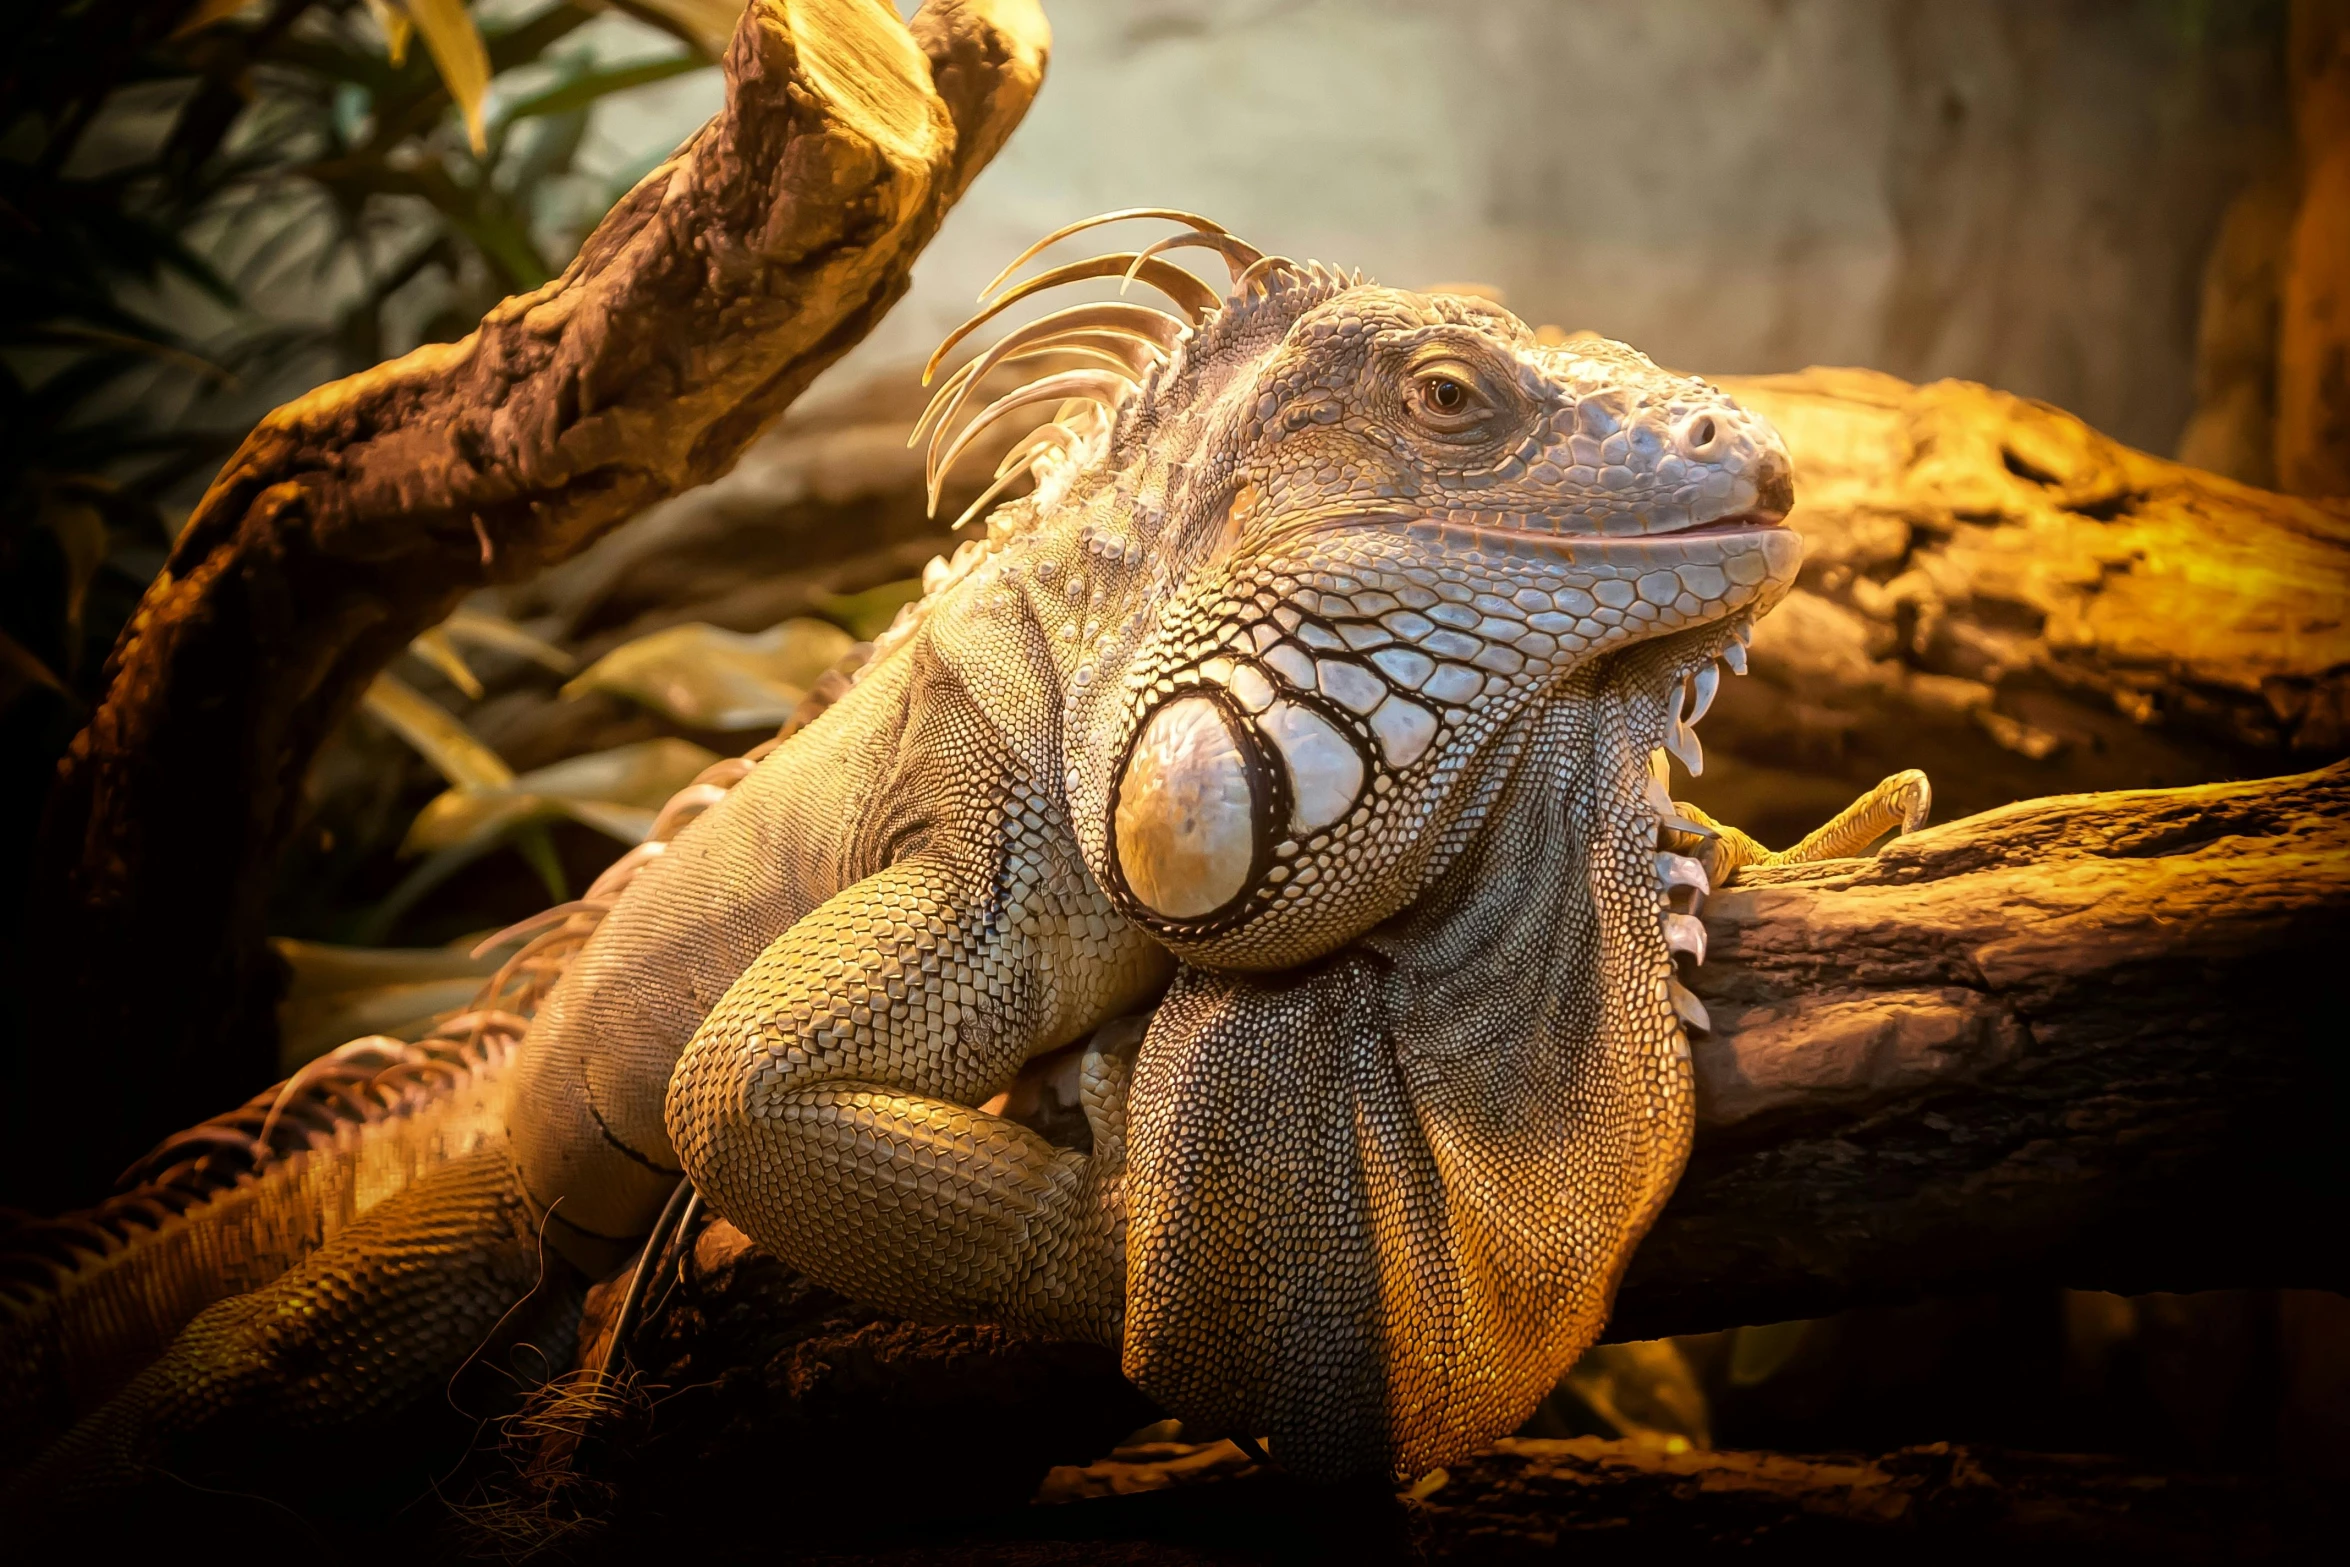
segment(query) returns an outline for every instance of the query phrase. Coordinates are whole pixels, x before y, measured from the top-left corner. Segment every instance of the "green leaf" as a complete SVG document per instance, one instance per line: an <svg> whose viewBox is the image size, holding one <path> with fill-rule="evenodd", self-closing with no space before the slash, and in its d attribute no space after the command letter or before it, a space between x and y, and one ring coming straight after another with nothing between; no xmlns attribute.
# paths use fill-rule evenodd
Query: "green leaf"
<svg viewBox="0 0 2350 1567"><path fill-rule="evenodd" d="M1585 1353L1560 1384L1559 1392L1576 1399L1621 1439L1647 1439L1675 1452L1710 1447L1710 1408L1692 1367L1673 1339L1596 1345Z"/></svg>
<svg viewBox="0 0 2350 1567"><path fill-rule="evenodd" d="M888 629L904 606L919 600L923 594L921 578L908 578L882 584L853 595L822 594L816 598L816 606L826 617L843 626L861 641L872 641Z"/></svg>
<svg viewBox="0 0 2350 1567"><path fill-rule="evenodd" d="M58 322L37 323L15 337L26 346L65 346L115 350L129 356L151 360L190 372L211 383L234 383L236 378L231 372L198 354L169 341L160 328L150 328L152 335L128 333Z"/></svg>
<svg viewBox="0 0 2350 1567"><path fill-rule="evenodd" d="M167 36L175 42L216 23L233 17L254 4L256 0L200 0Z"/></svg>
<svg viewBox="0 0 2350 1567"><path fill-rule="evenodd" d="M376 676L364 696L362 706L422 754L450 783L462 790L498 791L516 782L511 769L450 713L389 673Z"/></svg>
<svg viewBox="0 0 2350 1567"><path fill-rule="evenodd" d="M461 186L443 166L428 163L399 167L355 155L310 165L300 171L338 195L353 200L373 195L413 196L428 202L498 270L507 285L520 290L537 287L555 274L536 248L521 217L493 192Z"/></svg>
<svg viewBox="0 0 2350 1567"><path fill-rule="evenodd" d="M553 44L594 18L596 7L556 4L508 26L493 26L484 32L493 75L539 60Z"/></svg>
<svg viewBox="0 0 2350 1567"><path fill-rule="evenodd" d="M615 7L698 45L714 61L723 55L748 0L617 0Z"/></svg>
<svg viewBox="0 0 2350 1567"><path fill-rule="evenodd" d="M386 54L392 66L397 68L405 65L408 45L414 30L414 25L407 13L395 5L392 0L366 0L366 6L384 35Z"/></svg>
<svg viewBox="0 0 2350 1567"><path fill-rule="evenodd" d="M434 799L419 813L402 846L402 853L466 850L481 854L527 824L565 816L631 845L644 839L663 803L719 758L715 753L684 740L667 738L627 745L564 760L512 779L502 788L452 788Z"/></svg>
<svg viewBox="0 0 2350 1567"><path fill-rule="evenodd" d="M488 150L483 108L491 73L490 61L483 39L465 9L464 0L400 0L422 37L442 80L464 119L470 144L477 156Z"/></svg>
<svg viewBox="0 0 2350 1567"><path fill-rule="evenodd" d="M787 722L819 677L849 654L855 642L847 632L825 621L800 617L755 634L740 634L698 622L645 635L610 652L563 688L567 698L600 690L648 705L683 726L724 731L774 727Z"/></svg>
<svg viewBox="0 0 2350 1567"><path fill-rule="evenodd" d="M570 675L576 671L577 661L572 655L540 638L510 619L480 611L460 610L451 615L439 628L454 639L518 656L539 664L557 674Z"/></svg>
<svg viewBox="0 0 2350 1567"><path fill-rule="evenodd" d="M469 698L478 701L484 694L484 687L453 644L442 627L433 627L411 640L408 651L439 672Z"/></svg>
<svg viewBox="0 0 2350 1567"><path fill-rule="evenodd" d="M502 118L508 124L535 117L558 115L585 109L606 96L709 67L708 62L688 55L589 73L547 89L508 108Z"/></svg>
<svg viewBox="0 0 2350 1567"><path fill-rule="evenodd" d="M1732 1387L1750 1387L1767 1381L1786 1365L1802 1346L1812 1325L1811 1321L1799 1319L1779 1323L1742 1326L1734 1331L1728 1375Z"/></svg>
<svg viewBox="0 0 2350 1567"><path fill-rule="evenodd" d="M412 949L343 946L276 938L271 943L291 969L291 983L278 1009L280 1070L289 1073L310 1060L354 1038L377 1033L411 1039L420 1037L442 1018L469 1007L484 980L495 971L502 954L474 960L469 954L471 939L451 947Z"/></svg>
<svg viewBox="0 0 2350 1567"><path fill-rule="evenodd" d="M563 903L569 896L565 874L551 837L544 821L534 821L524 826L515 836L516 848L539 876L551 903Z"/></svg>

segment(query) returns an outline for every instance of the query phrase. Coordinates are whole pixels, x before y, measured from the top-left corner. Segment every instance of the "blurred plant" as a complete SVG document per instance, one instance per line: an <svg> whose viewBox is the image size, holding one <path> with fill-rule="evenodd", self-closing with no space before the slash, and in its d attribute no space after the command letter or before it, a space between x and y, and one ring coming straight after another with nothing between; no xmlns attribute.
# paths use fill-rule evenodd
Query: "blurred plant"
<svg viewBox="0 0 2350 1567"><path fill-rule="evenodd" d="M1602 1343L1587 1350L1553 1391L1521 1434L1551 1437L1594 1435L1651 1442L1672 1453L1711 1447L1711 1412L1702 1376L1679 1339Z"/></svg>
<svg viewBox="0 0 2350 1567"><path fill-rule="evenodd" d="M661 805L715 759L716 753L681 739L658 739L576 756L519 776L457 716L387 671L370 683L362 708L412 746L450 785L415 816L400 847L401 854L427 857L362 919L357 935L362 942L378 941L418 902L462 867L511 842L538 873L550 899L559 902L570 894L548 827L553 820L572 819L630 846L645 838ZM576 666L572 658L509 621L477 611L461 611L411 644L410 651L473 699L485 689L457 646L462 640L514 655L567 675Z"/></svg>
<svg viewBox="0 0 2350 1567"><path fill-rule="evenodd" d="M471 1007L482 985L497 968L501 953L474 959L470 951L476 938L468 936L446 948L370 949L276 938L272 944L289 970L290 983L279 1008L279 1066L286 1074L348 1041L376 1034L419 1039L448 1017Z"/></svg>
<svg viewBox="0 0 2350 1567"><path fill-rule="evenodd" d="M712 64L742 0L630 0L616 7L661 29L657 56L611 63L582 29L602 3L441 0L16 0L0 23L0 735L9 745L0 799L8 840L0 861L21 856L58 750L98 697L104 656L169 547L189 493L270 403L424 341L455 338L501 295L545 283L641 168L597 178L580 165L591 112L604 98ZM0 899L13 907L17 866L0 863Z"/></svg>
<svg viewBox="0 0 2350 1567"><path fill-rule="evenodd" d="M815 601L818 610L862 641L872 642L893 624L902 610L919 599L924 591L921 578L908 578L883 583L854 594L822 594Z"/></svg>
<svg viewBox="0 0 2350 1567"><path fill-rule="evenodd" d="M821 676L851 655L857 644L848 631L827 621L800 617L748 636L698 622L657 631L613 650L563 688L567 698L599 690L633 700L688 728L730 731L780 726L790 718Z"/></svg>
<svg viewBox="0 0 2350 1567"><path fill-rule="evenodd" d="M359 946L279 938L275 944L292 978L280 1010L280 1064L287 1071L361 1033L414 1037L469 1003L490 965L470 958L471 935L445 948L380 948L416 906L469 864L510 844L537 870L550 901L561 902L570 891L548 827L560 819L579 823L627 848L647 838L662 807L720 757L679 736L644 740L583 752L519 775L454 712L388 671L371 683L362 709L419 754L449 785L410 819L398 853L421 860L385 895L339 929ZM836 623L801 617L749 636L698 623L657 631L620 645L561 689L561 701L596 691L621 696L691 730L739 731L782 726L827 672L851 673L869 650ZM482 701L489 689L465 655L467 646L569 676L577 661L517 623L467 608L416 639L407 651L471 701ZM883 603L900 604L919 583L892 583L875 593L836 600L847 612L870 621Z"/></svg>

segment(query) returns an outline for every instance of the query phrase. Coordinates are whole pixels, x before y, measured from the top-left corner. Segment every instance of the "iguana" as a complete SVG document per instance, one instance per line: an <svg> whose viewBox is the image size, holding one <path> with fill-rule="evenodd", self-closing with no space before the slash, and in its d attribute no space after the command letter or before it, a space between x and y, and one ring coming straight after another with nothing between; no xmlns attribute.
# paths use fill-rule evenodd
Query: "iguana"
<svg viewBox="0 0 2350 1567"><path fill-rule="evenodd" d="M684 1181L760 1244L832 1287L915 1318L995 1321L1117 1348L1133 1381L1194 1428L1252 1436L1304 1476L1418 1475L1516 1427L1602 1327L1625 1262L1679 1176L1693 1128L1688 1031L1705 1020L1674 965L1704 955L1697 900L1762 849L1667 796L1658 751L1702 765L1693 727L1799 565L1789 457L1768 425L1707 384L1592 336L1549 343L1485 299L1378 288L1355 273L1264 254L1204 218L1148 208L1070 224L1023 253L934 360L1014 302L1081 279L1124 278L1165 294L1172 312L1123 297L1062 308L1014 331L946 380L922 422L932 493L981 432L1018 408L1054 404L1056 420L1014 446L970 522L1017 476L1035 479L931 576L844 697L784 744L713 771L580 902L551 912L478 1011L423 1047L365 1041L158 1152L146 1184L83 1225L37 1231L56 1261L9 1297L10 1424L31 1433L81 1419L17 1480L18 1500L181 1462L249 1430L333 1433L437 1389L540 1277L542 1244L593 1278L624 1264ZM983 1109L1034 1058L1090 1036L1081 1083L1093 1148L1075 1153ZM1789 855L1849 854L1923 819L1924 779L1894 777ZM1167 238L1002 285L1045 246L1114 219L1171 220ZM978 387L1002 363L1048 357L1059 366L965 419ZM1165 258L1179 247L1211 252L1232 279L1220 290Z"/></svg>

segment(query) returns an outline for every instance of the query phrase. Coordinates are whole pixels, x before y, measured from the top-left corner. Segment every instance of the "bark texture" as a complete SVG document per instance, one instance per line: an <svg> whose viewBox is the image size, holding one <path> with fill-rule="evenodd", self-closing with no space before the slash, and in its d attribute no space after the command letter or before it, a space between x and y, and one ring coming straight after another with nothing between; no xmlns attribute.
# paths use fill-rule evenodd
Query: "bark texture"
<svg viewBox="0 0 2350 1567"><path fill-rule="evenodd" d="M2350 1288L2350 1072L2334 1002L2320 981L2350 930L2350 763L2282 780L2034 800L1897 841L1875 858L1752 876L1708 905L1711 958L1691 979L1719 1030L1696 1047L1702 1126L1695 1158L1625 1279L1609 1335L1629 1339L1810 1316L1871 1302L2034 1283L2130 1293L2258 1286Z"/></svg>
<svg viewBox="0 0 2350 1567"><path fill-rule="evenodd" d="M1462 1466L1413 1510L1413 1531L1430 1562L1555 1562L1571 1550L1577 1560L1653 1561L1659 1548L1766 1547L1802 1553L1805 1560L1980 1562L1988 1552L2022 1552L2026 1561L2130 1560L2135 1561L2294 1560L2338 1537L2344 1508L2325 1486L2273 1476L2150 1474L2116 1459L2004 1452L1936 1443L1877 1456L1717 1452L1664 1453L1630 1443L1581 1440L1508 1442Z"/></svg>
<svg viewBox="0 0 2350 1567"><path fill-rule="evenodd" d="M1966 382L1914 385L1867 371L1817 369L1723 383L1780 427L1793 455L1806 562L1799 589L1757 627L1753 679L1728 682L1703 730L1709 767L1682 795L1768 838L1792 838L1882 776L1915 765L1933 777L1943 819L2050 792L2171 785L2284 772L2350 755L2350 502L2305 500L2251 488L2126 448L2058 409Z"/></svg>
<svg viewBox="0 0 2350 1567"><path fill-rule="evenodd" d="M50 1198L90 1189L197 1105L258 1085L271 1073L274 971L262 941L262 913L278 851L298 818L307 762L386 662L473 588L524 579L659 499L723 473L754 434L891 306L946 211L1018 122L1042 78L1047 32L1033 0L933 0L907 29L881 0L759 0L745 13L727 57L723 112L618 204L559 279L498 306L476 331L320 389L266 417L213 484L111 657L109 695L62 765L46 821L31 924L42 983L32 1009L28 1080L49 1103L107 1103L103 1121L78 1118L28 1161L26 1190Z"/></svg>
<svg viewBox="0 0 2350 1567"><path fill-rule="evenodd" d="M2149 1473L2116 1459L2023 1453L1936 1443L1878 1455L1668 1450L1652 1442L1513 1439L1415 1485L1401 1506L1381 1509L1378 1499L1317 1495L1260 1470L1232 1445L1138 1444L1082 1469L1055 1471L1041 1495L1068 1505L1034 1508L1002 1533L1033 1541L1154 1541L1162 1553L1123 1559L1171 1564L1301 1560L1493 1563L1616 1562L1642 1564L1733 1547L1812 1562L1979 1562L1990 1549L2036 1561L2294 1560L2325 1547L2342 1525L2342 1500L2318 1483L2272 1476ZM978 1559L1008 1562L1063 1560L1033 1548Z"/></svg>

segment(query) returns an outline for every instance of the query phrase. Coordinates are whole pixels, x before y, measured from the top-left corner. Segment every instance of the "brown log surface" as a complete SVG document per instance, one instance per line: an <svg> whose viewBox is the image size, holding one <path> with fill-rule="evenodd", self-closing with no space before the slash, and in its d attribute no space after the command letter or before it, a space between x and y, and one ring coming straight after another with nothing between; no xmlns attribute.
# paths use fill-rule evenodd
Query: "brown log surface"
<svg viewBox="0 0 2350 1567"><path fill-rule="evenodd" d="M27 1186L44 1196L86 1192L190 1113L269 1077L274 973L262 941L264 906L280 847L298 819L307 763L384 664L476 587L526 578L659 499L722 474L753 435L894 304L945 212L1019 121L1042 78L1046 30L1033 0L933 0L907 29L881 0L759 0L745 14L727 56L723 112L615 206L559 279L499 306L462 342L435 344L314 392L268 415L215 480L111 656L107 697L59 771L35 876L29 1078L35 1098L58 1105L106 1104L103 1119L45 1117L56 1143L29 1151Z"/></svg>
<svg viewBox="0 0 2350 1567"><path fill-rule="evenodd" d="M1708 905L1711 958L1691 979L1719 1030L1696 1047L1702 1125L1694 1161L1625 1278L1610 1336L1634 1338L1801 1317L1872 1302L2031 1282L2129 1293L2257 1286L2350 1288L2350 1060L2326 975L2350 932L2350 763L2279 780L2033 800L1896 841L1874 859L1752 874Z"/></svg>
<svg viewBox="0 0 2350 1567"><path fill-rule="evenodd" d="M1813 369L1789 375L1723 378L1724 385L1779 426L1793 455L1806 564L1796 593L1757 626L1751 680L1727 682L1703 732L1709 768L1683 795L1769 839L1790 839L1889 772L1919 766L1933 776L1944 817L2056 792L2176 785L2284 772L2350 755L2350 501L2310 501L2253 488L2121 446L2060 409L1966 382L1913 385L1872 371Z"/></svg>
<svg viewBox="0 0 2350 1567"><path fill-rule="evenodd" d="M2155 1472L2112 1458L2027 1453L1940 1443L1869 1455L1667 1449L1653 1441L1589 1439L1504 1439L1491 1450L1420 1481L1383 1521L1375 1498L1320 1496L1263 1471L1230 1444L1140 1443L1086 1467L1055 1470L1034 1509L999 1529L1013 1538L1085 1541L1154 1540L1164 1552L1140 1559L1169 1564L1298 1559L1298 1547L1343 1539L1355 1511L1353 1549L1323 1559L1428 1562L1655 1562L1680 1550L1761 1549L1819 1561L1979 1561L1986 1550L2025 1551L2027 1560L2297 1560L2339 1533L2343 1502L2317 1481L2284 1477ZM1057 1560L1007 1554L989 1560ZM1226 1555L1242 1539L1256 1549Z"/></svg>
<svg viewBox="0 0 2350 1567"><path fill-rule="evenodd" d="M1823 1315L1846 1307L2033 1284L2134 1293L2265 1286L2350 1290L2350 1061L2325 975L2350 931L2350 762L2279 780L2036 800L1896 840L1876 857L1759 873L1715 896L1705 910L1712 954L1690 977L1716 1027L1693 1048L1701 1123L1693 1161L1622 1283L1609 1338L1642 1338ZM705 1311L737 1289L752 1298L786 1276L732 1268L740 1237L718 1248L731 1270L706 1280Z"/></svg>

